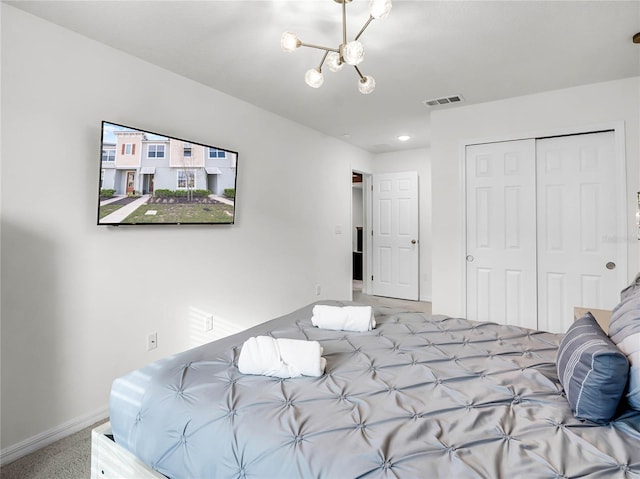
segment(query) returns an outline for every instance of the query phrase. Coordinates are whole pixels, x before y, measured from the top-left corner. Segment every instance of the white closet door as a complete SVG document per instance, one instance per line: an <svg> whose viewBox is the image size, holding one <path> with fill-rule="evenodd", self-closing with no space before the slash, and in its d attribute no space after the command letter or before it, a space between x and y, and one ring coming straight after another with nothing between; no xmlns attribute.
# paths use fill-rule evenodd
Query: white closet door
<svg viewBox="0 0 640 479"><path fill-rule="evenodd" d="M467 265L466 269L467 287L467 317L474 320L498 322L532 328L537 328L536 266L535 155L535 139L468 146L466 150L466 223Z"/></svg>
<svg viewBox="0 0 640 479"><path fill-rule="evenodd" d="M372 290L374 295L413 300L419 300L419 250L418 239L419 227L418 194L418 176L416 171L380 174L373 175L372 210L372 230L373 269Z"/></svg>
<svg viewBox="0 0 640 479"><path fill-rule="evenodd" d="M620 206L619 200L624 194L624 184L619 186L620 166L616 160L614 131L537 140L538 222L538 291L539 329L564 333L573 320L573 307L578 306L610 310L618 302L620 289L626 282L626 246L625 223L624 207Z"/></svg>

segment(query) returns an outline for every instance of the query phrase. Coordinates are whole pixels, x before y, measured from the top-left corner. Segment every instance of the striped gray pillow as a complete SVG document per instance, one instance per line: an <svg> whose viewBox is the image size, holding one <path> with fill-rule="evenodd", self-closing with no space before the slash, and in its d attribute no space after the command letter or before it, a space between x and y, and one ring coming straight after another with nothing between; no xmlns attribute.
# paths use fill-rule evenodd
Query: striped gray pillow
<svg viewBox="0 0 640 479"><path fill-rule="evenodd" d="M606 423L613 418L627 383L629 367L626 355L620 351L603 331L591 314L587 314L573 323L561 341L556 360L558 376L576 418L587 420L600 424Z"/></svg>

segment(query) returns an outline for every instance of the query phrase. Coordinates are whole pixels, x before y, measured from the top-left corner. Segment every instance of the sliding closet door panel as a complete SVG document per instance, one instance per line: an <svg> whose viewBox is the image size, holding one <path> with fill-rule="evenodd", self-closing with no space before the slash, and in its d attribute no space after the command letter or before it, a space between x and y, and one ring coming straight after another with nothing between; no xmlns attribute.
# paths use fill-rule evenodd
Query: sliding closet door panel
<svg viewBox="0 0 640 479"><path fill-rule="evenodd" d="M466 238L467 318L476 320L491 321L533 328L537 328L536 307L536 271L535 244L536 240L535 183L535 140L523 140L508 142L468 146L466 152Z"/></svg>
<svg viewBox="0 0 640 479"><path fill-rule="evenodd" d="M505 289L506 297L508 298L519 297L524 293L522 285L523 281L523 275L521 271L513 271L507 270L505 273ZM521 308L523 302L521 298L517 301L507 301L506 306L506 318L521 318L523 314L520 308Z"/></svg>
<svg viewBox="0 0 640 479"><path fill-rule="evenodd" d="M617 238L620 222L624 222L624 214L616 204L621 195L617 182L617 167L613 132L606 132L537 140L538 217L539 328L556 332L565 332L573 319L574 306L610 309L619 301L619 292L626 279L626 238Z"/></svg>
<svg viewBox="0 0 640 479"><path fill-rule="evenodd" d="M565 321L565 317L567 308L571 308L567 295L567 283L569 278L567 274L550 272L542 272L539 276L539 280L545 290L539 292L539 297L546 297L546 301L543 305L544 307L539 309L539 317L540 329L546 330L553 329L549 325L562 325Z"/></svg>

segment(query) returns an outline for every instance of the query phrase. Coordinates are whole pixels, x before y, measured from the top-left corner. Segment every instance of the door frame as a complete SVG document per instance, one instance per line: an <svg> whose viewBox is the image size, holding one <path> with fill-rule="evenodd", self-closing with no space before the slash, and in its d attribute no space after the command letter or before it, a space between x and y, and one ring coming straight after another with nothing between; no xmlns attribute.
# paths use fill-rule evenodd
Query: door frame
<svg viewBox="0 0 640 479"><path fill-rule="evenodd" d="M614 135L616 170L616 180L621 187L620 193L616 199L616 210L619 214L618 230L615 234L614 240L627 242L627 249L626 260L624 264L622 277L628 277L629 250L630 246L628 242L629 220L627 204L626 142L624 121L615 121L582 126L556 128L548 130L541 130L519 135L515 134L464 140L459 144L459 161L460 189L459 196L460 200L459 207L460 229L463 237L461 244L460 259L461 296L463 302L461 310L464 318L467 314L467 279L465 258L467 249L466 238L467 231L466 222L466 150L468 146L482 144L522 140L587 134L605 131L613 131ZM626 285L620 285L621 290Z"/></svg>
<svg viewBox="0 0 640 479"><path fill-rule="evenodd" d="M358 169L352 169L351 173L357 173L362 175L363 205L363 243L362 247L363 257L362 262L363 286L362 293L371 295L371 278L372 264L371 241L371 228L372 223L371 210L371 196L372 174ZM353 223L353 196L351 193L350 210L350 231ZM351 258L354 231L351 232L349 254ZM350 284L352 284L353 272L353 266L350 260ZM350 285L350 299L353 300L353 289ZM354 188L350 182L350 189Z"/></svg>

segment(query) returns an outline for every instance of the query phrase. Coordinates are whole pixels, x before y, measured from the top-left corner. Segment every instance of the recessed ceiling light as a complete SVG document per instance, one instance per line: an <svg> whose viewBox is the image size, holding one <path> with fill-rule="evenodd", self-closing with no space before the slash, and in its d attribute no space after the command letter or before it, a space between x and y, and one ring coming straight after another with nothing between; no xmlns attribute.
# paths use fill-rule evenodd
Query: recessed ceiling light
<svg viewBox="0 0 640 479"><path fill-rule="evenodd" d="M408 141L411 137L408 135L400 135L396 138L400 141L405 142L403 141Z"/></svg>

